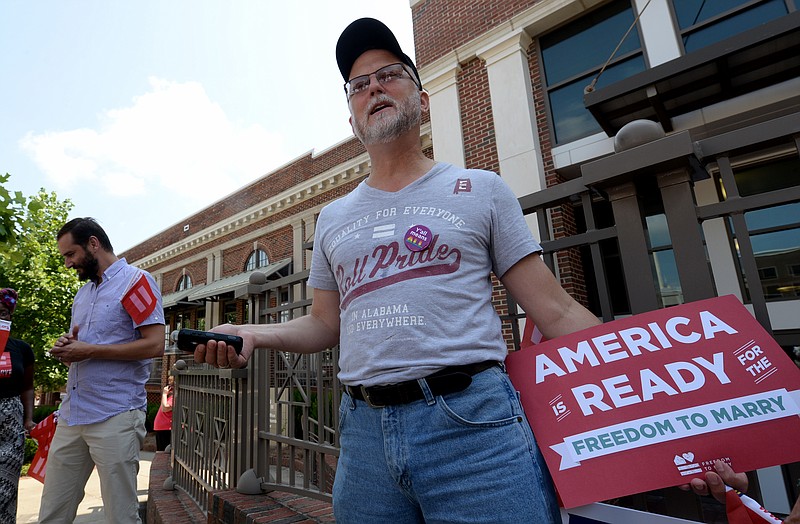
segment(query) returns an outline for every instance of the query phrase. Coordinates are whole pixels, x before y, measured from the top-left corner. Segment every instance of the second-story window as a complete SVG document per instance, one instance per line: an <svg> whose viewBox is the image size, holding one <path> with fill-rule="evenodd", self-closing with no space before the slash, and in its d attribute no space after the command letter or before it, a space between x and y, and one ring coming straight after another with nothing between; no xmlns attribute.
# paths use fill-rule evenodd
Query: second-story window
<svg viewBox="0 0 800 524"><path fill-rule="evenodd" d="M601 127L585 107L583 102L584 88L592 82L633 23L634 13L629 0L618 0L588 14L540 38L540 44L545 86L547 93L551 121L555 142L562 144L600 132ZM645 64L638 29L635 25L620 46L596 83L595 90L645 70Z"/></svg>
<svg viewBox="0 0 800 524"><path fill-rule="evenodd" d="M712 44L771 20L784 16L788 13L787 0L765 0L758 2L750 0L671 0L685 51L690 52Z"/></svg>
<svg viewBox="0 0 800 524"><path fill-rule="evenodd" d="M269 265L269 260L267 254L264 250L258 249L252 252L248 258L246 264L245 271L250 271Z"/></svg>
<svg viewBox="0 0 800 524"><path fill-rule="evenodd" d="M180 279L176 287L176 291L181 291L186 290L192 287L192 280L189 274L184 274Z"/></svg>

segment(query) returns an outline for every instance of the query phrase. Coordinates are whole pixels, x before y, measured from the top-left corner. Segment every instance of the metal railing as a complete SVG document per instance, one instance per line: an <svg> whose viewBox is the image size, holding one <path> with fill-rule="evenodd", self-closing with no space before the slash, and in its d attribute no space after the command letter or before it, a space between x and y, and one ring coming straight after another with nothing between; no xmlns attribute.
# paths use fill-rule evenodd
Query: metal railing
<svg viewBox="0 0 800 524"><path fill-rule="evenodd" d="M208 508L208 494L213 491L238 488L241 476L251 469L261 491L282 490L330 502L334 475L339 454L338 431L338 408L341 395L337 378L338 347L317 354L305 355L269 350L257 350L245 370L217 370L188 361L179 361L174 368L176 392L173 410L172 451L172 486L187 493L205 512ZM305 298L307 271L263 285L260 295L253 298L254 320L259 323L277 323L306 314L310 301Z"/></svg>
<svg viewBox="0 0 800 524"><path fill-rule="evenodd" d="M249 401L244 392L247 381L247 370L217 370L193 368L174 370L176 390L173 407L172 445L172 479L174 486L187 492L204 511L208 506L208 492L236 487L236 481L248 466L245 448L240 445L246 438L247 426L245 422Z"/></svg>
<svg viewBox="0 0 800 524"><path fill-rule="evenodd" d="M330 501L334 475L339 454L339 446L337 429L340 394L335 365L338 355L337 350L329 350L320 354L304 355L272 351L259 351L254 357L256 368L262 371L255 379L253 389L264 393L257 397L257 419L259 420L253 464L256 475L262 479L262 490L278 489Z"/></svg>
<svg viewBox="0 0 800 524"><path fill-rule="evenodd" d="M341 393L337 378L338 346L316 354L306 355L275 351L257 351L252 359L252 394L254 399L253 468L256 476L262 479L262 490L278 489L330 501L334 475L339 454L338 427L338 410ZM303 271L263 285L261 293L252 298L251 308L256 323L263 324L281 323L307 314L311 304L307 289L308 271Z"/></svg>

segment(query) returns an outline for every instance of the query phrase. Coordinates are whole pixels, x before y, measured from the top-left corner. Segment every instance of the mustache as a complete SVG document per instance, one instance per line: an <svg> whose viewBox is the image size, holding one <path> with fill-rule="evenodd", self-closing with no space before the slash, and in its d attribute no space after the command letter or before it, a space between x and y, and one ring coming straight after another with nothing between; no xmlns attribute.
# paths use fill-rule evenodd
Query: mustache
<svg viewBox="0 0 800 524"><path fill-rule="evenodd" d="M395 107L397 104L395 100L389 96L385 94L378 94L366 108L366 114L367 116L371 115L374 110L377 106L382 105L389 104Z"/></svg>

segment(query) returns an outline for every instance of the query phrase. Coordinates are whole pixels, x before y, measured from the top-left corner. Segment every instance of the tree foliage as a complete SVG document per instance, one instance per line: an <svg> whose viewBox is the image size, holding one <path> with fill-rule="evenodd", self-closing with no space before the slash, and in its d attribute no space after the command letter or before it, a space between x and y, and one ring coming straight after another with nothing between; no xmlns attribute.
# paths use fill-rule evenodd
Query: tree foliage
<svg viewBox="0 0 800 524"><path fill-rule="evenodd" d="M72 204L69 200L60 201L55 193L47 193L43 188L38 194L27 199L18 194L15 198L15 209L23 211L15 220L19 228L15 231L13 244L6 246L0 257L0 287L12 287L18 291L19 301L12 319L12 336L28 342L33 349L36 357L34 382L36 387L46 391L58 391L66 381L67 368L50 357L47 353L59 336L68 330L70 320L72 300L80 285L75 272L66 269L57 247L56 236L58 230L67 220Z"/></svg>
<svg viewBox="0 0 800 524"><path fill-rule="evenodd" d="M19 252L13 251L19 237L30 225L26 219L26 214L35 212L41 208L41 203L37 198L26 199L22 193L18 191L11 193L4 186L11 176L7 173L0 176L0 255L4 257L19 257Z"/></svg>

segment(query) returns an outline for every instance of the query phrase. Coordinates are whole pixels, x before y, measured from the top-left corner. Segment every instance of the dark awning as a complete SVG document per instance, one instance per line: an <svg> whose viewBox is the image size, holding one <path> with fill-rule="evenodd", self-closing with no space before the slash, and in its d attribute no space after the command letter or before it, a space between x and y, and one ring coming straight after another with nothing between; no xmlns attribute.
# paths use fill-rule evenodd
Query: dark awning
<svg viewBox="0 0 800 524"><path fill-rule="evenodd" d="M268 277L287 266L291 263L291 259L288 258L280 261L271 263L264 267L258 268L252 271L242 273L221 279L210 283L196 289L190 289L187 300L191 301L205 299L212 297L217 297L226 293L230 293L234 291L239 287L249 283L250 276L255 273L262 273Z"/></svg>
<svg viewBox="0 0 800 524"><path fill-rule="evenodd" d="M189 293L194 291L204 286L199 286L163 295L162 296L162 304L164 308L172 307L176 305L180 302L186 301Z"/></svg>
<svg viewBox="0 0 800 524"><path fill-rule="evenodd" d="M787 15L612 84L584 95L584 104L609 136L615 136L621 127L635 119L646 119L660 122L666 131L673 131L672 118L709 105L733 98L800 76L800 10Z"/></svg>

